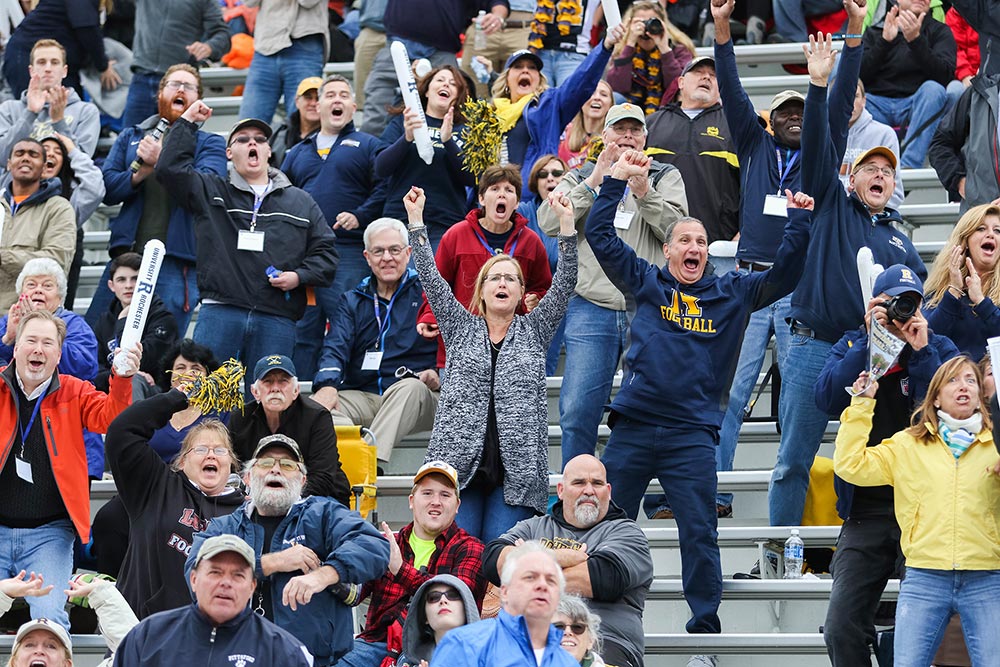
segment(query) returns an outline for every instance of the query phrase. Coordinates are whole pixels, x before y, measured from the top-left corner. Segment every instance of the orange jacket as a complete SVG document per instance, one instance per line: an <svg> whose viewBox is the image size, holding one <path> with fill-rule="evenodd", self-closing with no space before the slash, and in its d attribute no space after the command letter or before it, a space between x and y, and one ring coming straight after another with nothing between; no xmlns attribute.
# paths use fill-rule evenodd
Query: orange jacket
<svg viewBox="0 0 1000 667"><path fill-rule="evenodd" d="M55 479L68 513L81 540L86 544L90 538L90 498L87 461L83 436L84 428L96 433L105 433L112 420L132 402L132 384L130 378L121 378L113 373L110 379L110 394L101 393L90 383L68 375L56 374L43 400L39 415ZM18 412L13 393L15 380L13 363L0 371L0 438L4 438L0 450L0 469L4 466L17 439L18 427Z"/></svg>

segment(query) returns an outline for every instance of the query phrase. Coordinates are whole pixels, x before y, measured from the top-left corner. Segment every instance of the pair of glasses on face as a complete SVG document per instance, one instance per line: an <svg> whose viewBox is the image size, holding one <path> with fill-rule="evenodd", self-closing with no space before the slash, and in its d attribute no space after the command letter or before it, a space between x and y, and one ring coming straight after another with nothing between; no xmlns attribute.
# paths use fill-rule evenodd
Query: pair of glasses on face
<svg viewBox="0 0 1000 667"><path fill-rule="evenodd" d="M868 175L874 175L879 172L887 178L893 178L895 174L895 170L889 167L882 167L872 164L868 164L859 168L858 171L862 172Z"/></svg>
<svg viewBox="0 0 1000 667"><path fill-rule="evenodd" d="M495 274L487 275L484 282L491 283L498 283L502 280L509 284L520 282L518 277L515 275L504 273Z"/></svg>
<svg viewBox="0 0 1000 667"><path fill-rule="evenodd" d="M405 249L403 246L394 245L387 248L377 247L369 251L369 254L377 258L381 258L387 253L393 257L398 257Z"/></svg>
<svg viewBox="0 0 1000 667"><path fill-rule="evenodd" d="M429 592L426 597L427 602L434 604L439 602L443 596L450 601L461 601L461 595L457 590L451 589L446 590L438 590Z"/></svg>
<svg viewBox="0 0 1000 667"><path fill-rule="evenodd" d="M229 450L224 447L216 447L210 448L206 446L196 446L190 450L194 455L205 456L211 452L218 457L229 456Z"/></svg>
<svg viewBox="0 0 1000 667"><path fill-rule="evenodd" d="M555 628L564 632L568 629L575 635L578 637L590 629L586 624L580 623L572 623L570 624L558 622L553 624Z"/></svg>
<svg viewBox="0 0 1000 667"><path fill-rule="evenodd" d="M548 178L550 175L557 178L561 177L565 174L565 170L559 169L554 169L550 171L542 169L536 174L540 180Z"/></svg>
<svg viewBox="0 0 1000 667"><path fill-rule="evenodd" d="M289 459L279 459L272 457L267 457L254 460L254 467L264 470L271 470L276 462L283 472L291 472L298 471L300 464L296 461Z"/></svg>
<svg viewBox="0 0 1000 667"><path fill-rule="evenodd" d="M249 143L251 140L260 145L264 144L268 140L262 135L256 135L252 136L248 135L241 135L234 138L232 143L245 144Z"/></svg>
<svg viewBox="0 0 1000 667"><path fill-rule="evenodd" d="M165 89L178 90L182 90L186 92L197 92L197 85L185 82L175 81L168 81L164 86Z"/></svg>

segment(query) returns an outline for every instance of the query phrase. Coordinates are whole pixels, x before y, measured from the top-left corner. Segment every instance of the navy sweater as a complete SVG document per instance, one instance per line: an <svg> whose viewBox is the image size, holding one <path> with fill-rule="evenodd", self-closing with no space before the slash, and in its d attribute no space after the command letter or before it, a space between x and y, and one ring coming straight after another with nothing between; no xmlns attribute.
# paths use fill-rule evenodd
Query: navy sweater
<svg viewBox="0 0 1000 667"><path fill-rule="evenodd" d="M354 122L349 122L339 134L325 161L317 152L316 133L289 149L280 169L287 175L292 184L310 194L319 206L331 227L335 223L337 215L342 212L353 213L358 219L360 226L352 230L336 229L338 244L362 246L365 226L381 215L384 202L384 191L377 184L374 173L375 157L383 146L378 138L355 129Z"/></svg>
<svg viewBox="0 0 1000 667"><path fill-rule="evenodd" d="M789 294L801 274L805 248L808 242L811 212L792 208L784 237L772 269L748 275L733 271L721 277L707 272L696 284L683 285L668 272L636 256L635 252L617 236L613 224L616 208L624 192L625 182L607 176L586 222L586 238L601 266L616 287L634 299L636 309L631 324L631 345L627 354L626 368L630 369L611 408L631 418L653 423L678 422L717 430L721 424L746 325L752 312L768 305ZM680 382L677 377L680 366L684 369Z"/></svg>

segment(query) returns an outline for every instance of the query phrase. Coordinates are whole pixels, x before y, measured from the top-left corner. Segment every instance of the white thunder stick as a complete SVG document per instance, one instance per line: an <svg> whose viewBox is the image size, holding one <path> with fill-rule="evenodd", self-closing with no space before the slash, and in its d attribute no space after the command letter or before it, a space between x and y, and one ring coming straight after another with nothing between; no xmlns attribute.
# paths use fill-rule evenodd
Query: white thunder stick
<svg viewBox="0 0 1000 667"><path fill-rule="evenodd" d="M433 162L434 150L429 133L423 107L420 101L409 58L404 43L393 40L390 49L400 88L405 106L418 114L422 124L414 130L414 140L419 155L428 166Z"/></svg>
<svg viewBox="0 0 1000 667"><path fill-rule="evenodd" d="M618 0L601 0L602 6L604 11L607 28L609 32L622 22Z"/></svg>
<svg viewBox="0 0 1000 667"><path fill-rule="evenodd" d="M164 245L160 240L152 239L145 244L144 250L130 309L123 334L119 343L120 350L114 359L114 368L117 373L122 373L127 371L126 351L134 348L141 338L150 307L157 278L165 251Z"/></svg>

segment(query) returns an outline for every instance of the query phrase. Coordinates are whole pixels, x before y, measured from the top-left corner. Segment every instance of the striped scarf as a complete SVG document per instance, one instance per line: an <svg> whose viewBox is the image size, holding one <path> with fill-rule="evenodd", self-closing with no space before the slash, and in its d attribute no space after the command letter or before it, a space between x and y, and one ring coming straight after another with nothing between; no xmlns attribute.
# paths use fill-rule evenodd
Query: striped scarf
<svg viewBox="0 0 1000 667"><path fill-rule="evenodd" d="M939 418L938 430L940 435L951 451L955 459L959 459L974 441L982 426L982 415L978 412L963 420L958 420L941 410L936 410Z"/></svg>
<svg viewBox="0 0 1000 667"><path fill-rule="evenodd" d="M647 116L658 109L664 92L663 79L661 75L661 54L655 46L652 51L645 51L641 49L636 49L632 57L633 72L631 89L626 97L629 102L642 107Z"/></svg>
<svg viewBox="0 0 1000 667"><path fill-rule="evenodd" d="M549 33L549 26L555 25L560 36L567 37L573 34L579 34L583 24L584 13L581 0L538 0L536 10L531 25L531 31L528 42L528 46L531 50L536 51L545 48L544 42Z"/></svg>

